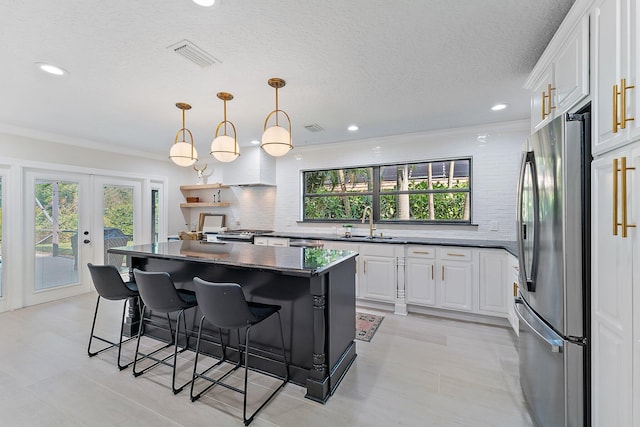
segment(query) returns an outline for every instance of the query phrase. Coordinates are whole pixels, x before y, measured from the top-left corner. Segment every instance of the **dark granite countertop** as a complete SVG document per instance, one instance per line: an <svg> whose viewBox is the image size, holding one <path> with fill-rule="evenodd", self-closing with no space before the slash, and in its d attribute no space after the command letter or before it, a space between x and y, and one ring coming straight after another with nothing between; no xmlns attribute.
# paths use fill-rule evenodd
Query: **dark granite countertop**
<svg viewBox="0 0 640 427"><path fill-rule="evenodd" d="M281 247L259 246L249 244L220 242L210 243L194 240L183 240L113 248L108 249L109 253L120 254L129 256L192 261L238 267L278 271L285 274L303 276L313 276L322 274L344 261L357 256L357 252L336 250L328 250L312 248Z"/></svg>
<svg viewBox="0 0 640 427"><path fill-rule="evenodd" d="M358 243L375 243L398 244L436 245L441 246L450 246L471 247L497 249L503 249L517 257L518 255L517 243L513 241L490 240L470 239L453 239L437 238L415 237L393 237L389 236L369 238L365 236L353 236L349 238L344 237L333 234L327 234L296 232L280 232L276 231L262 236L268 237L280 237L294 239L340 241Z"/></svg>

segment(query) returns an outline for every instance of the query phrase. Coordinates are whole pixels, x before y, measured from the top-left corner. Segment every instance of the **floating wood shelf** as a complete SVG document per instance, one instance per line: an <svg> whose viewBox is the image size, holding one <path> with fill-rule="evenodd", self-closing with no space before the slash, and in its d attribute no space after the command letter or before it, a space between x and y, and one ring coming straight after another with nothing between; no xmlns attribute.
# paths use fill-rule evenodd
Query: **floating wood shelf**
<svg viewBox="0 0 640 427"><path fill-rule="evenodd" d="M229 188L229 186L224 185L220 183L213 183L211 184L205 184L197 185L199 184L191 185L186 185L180 186L180 190L183 191L199 190L218 189Z"/></svg>
<svg viewBox="0 0 640 427"><path fill-rule="evenodd" d="M203 207L225 207L230 206L230 202L200 202L196 203L181 203L180 206L182 208Z"/></svg>

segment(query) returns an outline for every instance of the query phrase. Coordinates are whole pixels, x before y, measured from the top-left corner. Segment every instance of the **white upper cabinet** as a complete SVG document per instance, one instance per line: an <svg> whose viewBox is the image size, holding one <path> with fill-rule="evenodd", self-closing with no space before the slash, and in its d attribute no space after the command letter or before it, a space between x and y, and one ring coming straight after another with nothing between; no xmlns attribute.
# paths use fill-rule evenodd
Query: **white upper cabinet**
<svg viewBox="0 0 640 427"><path fill-rule="evenodd" d="M640 66L640 53L636 52L640 45L638 39L640 35L635 29L638 23L639 9L635 1L627 0L598 0L592 10L593 22L593 60L595 115L593 146L593 153L598 154L633 141L640 133L640 117L636 117L640 98L639 97L638 66Z"/></svg>
<svg viewBox="0 0 640 427"><path fill-rule="evenodd" d="M555 117L568 111L581 100L589 94L589 18L587 14L578 22L565 39L552 41L547 49L551 54L538 64L531 74L525 86L531 91L531 127L533 132L544 126Z"/></svg>

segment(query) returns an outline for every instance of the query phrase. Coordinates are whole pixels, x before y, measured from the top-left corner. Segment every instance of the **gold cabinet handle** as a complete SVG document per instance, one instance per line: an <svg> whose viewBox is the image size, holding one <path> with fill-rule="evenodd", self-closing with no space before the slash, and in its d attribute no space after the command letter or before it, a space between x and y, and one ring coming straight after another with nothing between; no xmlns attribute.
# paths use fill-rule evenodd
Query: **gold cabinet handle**
<svg viewBox="0 0 640 427"><path fill-rule="evenodd" d="M546 105L546 95L544 91L543 90L541 97L541 106L542 120L544 120L547 114L546 111L545 107Z"/></svg>
<svg viewBox="0 0 640 427"><path fill-rule="evenodd" d="M612 132L617 134L619 125L618 116L618 96L620 93L618 89L618 85L614 84L612 89Z"/></svg>
<svg viewBox="0 0 640 427"><path fill-rule="evenodd" d="M616 157L613 161L613 210L612 208L613 213L612 218L613 216L613 234L615 237L618 233L618 224L619 226L618 219L618 175L619 169L618 164L618 160Z"/></svg>
<svg viewBox="0 0 640 427"><path fill-rule="evenodd" d="M621 225L622 229L622 237L624 238L628 237L627 229L633 227L637 226L634 224L628 224L627 213L627 171L631 170L635 170L635 167L627 167L626 162L626 157L622 157L621 162L621 185L622 201L621 205L622 213L622 221Z"/></svg>
<svg viewBox="0 0 640 427"><path fill-rule="evenodd" d="M363 274L366 275L366 260L364 260L363 265Z"/></svg>
<svg viewBox="0 0 640 427"><path fill-rule="evenodd" d="M628 224L628 211L627 188L627 172L631 170L635 170L635 167L627 167L627 158L623 156L620 160L616 159L613 160L613 235L618 235L618 227L621 227L622 231L622 237L624 238L628 237L628 228L636 227L636 224ZM618 222L618 173L620 173L620 184L621 204L620 209L622 218L621 222Z"/></svg>
<svg viewBox="0 0 640 427"><path fill-rule="evenodd" d="M423 254L428 255L432 252L426 251L418 251L416 250L412 252L415 254Z"/></svg>
<svg viewBox="0 0 640 427"><path fill-rule="evenodd" d="M465 254L451 253L447 253L448 256L452 256L463 257L465 256Z"/></svg>
<svg viewBox="0 0 640 427"><path fill-rule="evenodd" d="M518 288L518 284L515 282L513 282L513 296L516 297L517 297Z"/></svg>
<svg viewBox="0 0 640 427"><path fill-rule="evenodd" d="M620 99L621 109L620 116L621 114L621 119L619 124L621 129L626 129L626 121L633 121L635 118L626 118L626 91L635 88L635 85L626 86L626 79L621 79L620 90Z"/></svg>
<svg viewBox="0 0 640 427"><path fill-rule="evenodd" d="M548 109L548 115L552 112L550 111L556 108L556 107L552 105L552 91L556 90L553 88L551 84L548 84L547 88L548 96L547 94L549 108Z"/></svg>
<svg viewBox="0 0 640 427"><path fill-rule="evenodd" d="M432 272L432 282L434 279L434 266L432 263L432 270L431 268Z"/></svg>
<svg viewBox="0 0 640 427"><path fill-rule="evenodd" d="M442 280L443 282L445 278L445 269L444 264L441 268L441 272Z"/></svg>

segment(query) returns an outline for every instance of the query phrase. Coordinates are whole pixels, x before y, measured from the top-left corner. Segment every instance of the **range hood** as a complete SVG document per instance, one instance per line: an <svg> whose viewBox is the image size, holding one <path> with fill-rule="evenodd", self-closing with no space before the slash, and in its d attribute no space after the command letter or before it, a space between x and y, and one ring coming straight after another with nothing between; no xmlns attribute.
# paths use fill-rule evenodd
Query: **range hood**
<svg viewBox="0 0 640 427"><path fill-rule="evenodd" d="M275 186L275 173L276 159L266 153L259 147L243 147L240 151L240 155L235 161L224 164L223 181L224 185L237 186Z"/></svg>

